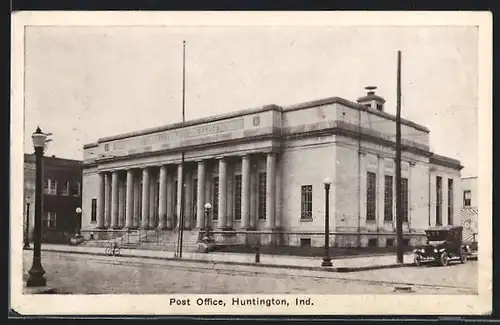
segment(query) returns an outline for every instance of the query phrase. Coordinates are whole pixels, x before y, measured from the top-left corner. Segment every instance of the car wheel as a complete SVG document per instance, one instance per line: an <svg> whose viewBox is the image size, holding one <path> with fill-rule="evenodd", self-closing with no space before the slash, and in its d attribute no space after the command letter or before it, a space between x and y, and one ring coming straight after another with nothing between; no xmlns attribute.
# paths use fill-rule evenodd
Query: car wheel
<svg viewBox="0 0 500 325"><path fill-rule="evenodd" d="M440 257L440 265L443 266L447 266L449 261L449 257L447 252L443 252Z"/></svg>
<svg viewBox="0 0 500 325"><path fill-rule="evenodd" d="M467 256L468 254L466 250L462 250L460 258L460 262L463 264L465 264L467 261L468 256Z"/></svg>
<svg viewBox="0 0 500 325"><path fill-rule="evenodd" d="M414 265L416 266L420 266L422 262L422 258L421 254L417 253L415 253L414 256Z"/></svg>

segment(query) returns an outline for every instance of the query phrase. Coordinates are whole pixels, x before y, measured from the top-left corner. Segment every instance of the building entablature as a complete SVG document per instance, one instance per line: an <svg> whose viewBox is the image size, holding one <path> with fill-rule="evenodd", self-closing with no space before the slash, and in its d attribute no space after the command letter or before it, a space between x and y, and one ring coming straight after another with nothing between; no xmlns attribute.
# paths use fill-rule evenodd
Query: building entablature
<svg viewBox="0 0 500 325"><path fill-rule="evenodd" d="M96 143L84 145L84 168L94 166L101 168L116 168L125 164L143 166L142 160L152 157L165 163L178 163L184 151L187 160L208 159L223 155L240 155L245 153L270 152L280 152L283 143L302 138L338 135L378 144L390 148L395 148L395 142L393 116L385 112L371 109L365 106L337 97L295 105L285 108L274 105L269 105L259 109L254 109L181 123L173 124L168 126L99 139ZM432 162L454 168L461 168L458 161L430 153L428 142L428 129L409 121L402 120L402 124L410 128L407 135L403 131L402 142L403 150L426 158L432 157ZM420 131L425 139L420 134L415 141L410 135ZM353 111L365 114L356 121L357 114Z"/></svg>

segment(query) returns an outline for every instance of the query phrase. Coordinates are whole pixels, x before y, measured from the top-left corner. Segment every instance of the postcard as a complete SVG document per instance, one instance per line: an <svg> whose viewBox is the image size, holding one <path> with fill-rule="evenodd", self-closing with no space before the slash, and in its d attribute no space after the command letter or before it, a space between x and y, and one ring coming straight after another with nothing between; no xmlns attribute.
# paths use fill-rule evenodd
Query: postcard
<svg viewBox="0 0 500 325"><path fill-rule="evenodd" d="M491 313L492 281L491 194L492 164L492 18L490 12L69 12L17 12L13 14L12 45L10 272L10 307L18 315L383 315L387 314L480 315Z"/></svg>

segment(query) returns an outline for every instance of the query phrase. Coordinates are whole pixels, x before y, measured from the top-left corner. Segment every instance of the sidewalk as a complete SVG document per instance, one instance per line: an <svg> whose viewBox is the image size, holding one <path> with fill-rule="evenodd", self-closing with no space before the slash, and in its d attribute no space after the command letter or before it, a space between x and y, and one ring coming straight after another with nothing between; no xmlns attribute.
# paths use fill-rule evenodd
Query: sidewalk
<svg viewBox="0 0 500 325"><path fill-rule="evenodd" d="M281 268L289 268L311 270L316 270L335 272L350 272L388 268L405 267L411 265L412 259L412 254L405 254L405 264L397 264L395 255L376 256L366 257L359 257L332 259L333 267L321 267L322 258L318 257L288 256L272 255L260 255L260 263L255 263L255 254L214 252L207 253L183 252L182 259L176 258L174 252L166 251L121 248L119 256L172 260L180 262L184 261L206 263L215 263L245 265ZM47 251L97 255L105 255L105 247L91 247L48 244L42 244L42 251Z"/></svg>

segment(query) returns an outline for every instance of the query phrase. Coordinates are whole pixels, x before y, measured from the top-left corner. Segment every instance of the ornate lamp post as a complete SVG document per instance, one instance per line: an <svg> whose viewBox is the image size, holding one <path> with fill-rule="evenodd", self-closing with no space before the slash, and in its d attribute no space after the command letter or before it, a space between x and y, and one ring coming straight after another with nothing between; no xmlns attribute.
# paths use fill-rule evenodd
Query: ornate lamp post
<svg viewBox="0 0 500 325"><path fill-rule="evenodd" d="M323 261L321 265L324 267L331 267L332 265L329 248L329 233L330 229L329 224L329 193L331 182L330 178L325 178L324 182L325 194L325 229L324 256Z"/></svg>
<svg viewBox="0 0 500 325"><path fill-rule="evenodd" d="M75 224L76 228L75 234L78 236L80 236L81 221L81 217L82 209L79 207L77 207L76 210L76 220Z"/></svg>
<svg viewBox="0 0 500 325"><path fill-rule="evenodd" d="M43 156L48 134L44 134L38 126L36 131L32 136L36 159L35 207L34 237L33 240L34 245L32 266L29 272L29 277L27 281L27 287L46 286L46 280L44 277L45 272L41 263L41 220L43 212L42 209L42 194Z"/></svg>
<svg viewBox="0 0 500 325"><path fill-rule="evenodd" d="M29 231L29 221L30 203L29 201L30 197L27 197L28 202L26 204L26 223L25 236L23 249L28 249L30 248Z"/></svg>
<svg viewBox="0 0 500 325"><path fill-rule="evenodd" d="M205 210L205 223L206 223L205 227L206 231L206 235L207 239L210 238L210 211L212 207L210 203L207 202L204 206Z"/></svg>

